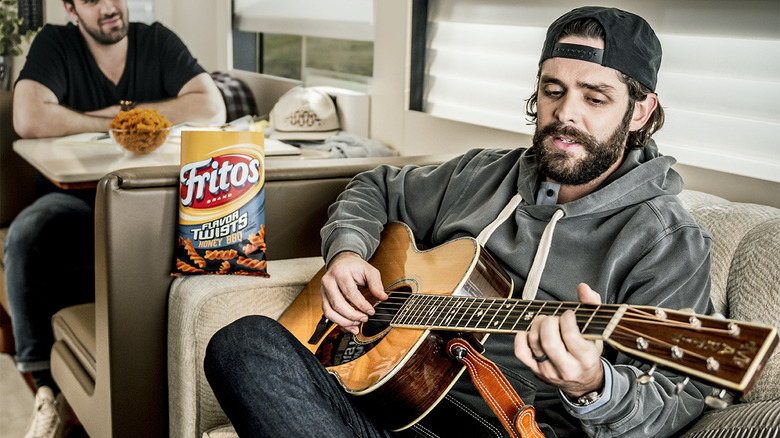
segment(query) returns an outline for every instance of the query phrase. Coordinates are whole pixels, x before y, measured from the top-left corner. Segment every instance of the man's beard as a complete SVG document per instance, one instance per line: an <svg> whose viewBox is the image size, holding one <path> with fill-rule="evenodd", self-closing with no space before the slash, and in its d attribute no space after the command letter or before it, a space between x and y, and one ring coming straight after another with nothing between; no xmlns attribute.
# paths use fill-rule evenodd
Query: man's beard
<svg viewBox="0 0 780 438"><path fill-rule="evenodd" d="M624 150L631 118L633 114L633 105L630 105L620 124L606 141L600 142L590 135L570 126L564 126L560 121L555 121L541 128L537 127L533 140L532 149L535 153L540 173L556 182L567 185L580 185L591 181L605 172L620 159ZM565 136L570 138L581 145L588 154L584 158L576 162L570 162L573 158L569 157L568 153L553 147L545 147L543 142L547 137Z"/></svg>
<svg viewBox="0 0 780 438"><path fill-rule="evenodd" d="M111 45L116 43L123 39L127 35L128 29L128 23L122 14L118 12L109 16L101 17L96 28L93 28L85 25L79 16L79 23L90 36L98 43L104 45ZM108 32L104 31L101 23L106 20L112 19L119 16L121 25L117 28L115 28Z"/></svg>

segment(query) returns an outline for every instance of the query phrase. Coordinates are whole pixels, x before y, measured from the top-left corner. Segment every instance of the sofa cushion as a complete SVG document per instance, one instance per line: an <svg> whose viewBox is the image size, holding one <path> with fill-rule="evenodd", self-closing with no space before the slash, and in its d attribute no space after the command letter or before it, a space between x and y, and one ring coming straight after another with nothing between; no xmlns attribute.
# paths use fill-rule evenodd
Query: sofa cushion
<svg viewBox="0 0 780 438"><path fill-rule="evenodd" d="M281 260L269 260L268 265L269 278L241 276L185 276L177 278L171 286L169 298L168 343L169 411L171 415L169 423L170 436L200 436L202 432L228 422L206 380L203 369L203 360L207 344L215 332L226 325L246 315L259 314L278 319L325 262L320 257Z"/></svg>
<svg viewBox="0 0 780 438"><path fill-rule="evenodd" d="M55 313L52 319L52 324L55 340L64 342L80 363L89 376L94 380L96 375L96 365L95 354L96 350L95 309L94 303L86 303L67 307Z"/></svg>
<svg viewBox="0 0 780 438"><path fill-rule="evenodd" d="M702 416L681 438L767 438L780 436L780 398L757 402L733 405L725 409L711 411ZM215 436L226 437L230 435L212 435Z"/></svg>
<svg viewBox="0 0 780 438"><path fill-rule="evenodd" d="M780 328L780 283L777 278L780 267L780 210L777 210L777 217L758 224L746 234L735 252L728 281L728 295L729 317L737 320L758 321ZM767 362L759 379L751 391L742 398L746 401L763 400L780 396L780 349L776 349L771 359Z"/></svg>
<svg viewBox="0 0 780 438"><path fill-rule="evenodd" d="M697 222L711 233L713 239L712 256L712 285L711 298L716 310L725 315L731 315L728 303L727 293L733 261L737 250L746 235L756 226L780 217L780 210L762 205L742 203L733 203L713 195L689 190L684 190L680 197L685 206Z"/></svg>

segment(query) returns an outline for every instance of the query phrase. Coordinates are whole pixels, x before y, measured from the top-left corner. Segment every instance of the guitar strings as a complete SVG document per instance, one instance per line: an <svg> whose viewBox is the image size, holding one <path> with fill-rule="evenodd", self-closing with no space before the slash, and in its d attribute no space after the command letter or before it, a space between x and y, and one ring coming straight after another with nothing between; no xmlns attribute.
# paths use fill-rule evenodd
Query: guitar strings
<svg viewBox="0 0 780 438"><path fill-rule="evenodd" d="M443 295L417 294L402 292L391 295L389 299L377 305L377 309L386 310L393 314L405 306L412 308L414 313L428 313L439 310L439 316L454 311L458 314L467 314L476 303L474 310L482 312L492 312L498 315L524 313L535 313L553 305L558 304L558 308L548 313L555 315L562 310L583 311L598 314L609 313L602 318L611 319L615 311L607 305L584 305L580 303L568 302L538 302L523 300L500 299L500 301L490 298L455 297ZM407 304L409 297L417 298L419 297L432 299L440 301L429 303L419 299L413 304ZM590 318L590 316L578 314L578 318ZM470 304L465 310L461 304ZM612 306L616 309L620 306Z"/></svg>
<svg viewBox="0 0 780 438"><path fill-rule="evenodd" d="M476 303L475 312L485 311L494 313L493 319L521 318L530 311L535 314L551 304L559 304L555 310L544 314L554 316L562 310L574 310L578 324L588 323L589 328L595 325L597 330L603 329L603 325L608 324L621 306L615 305L586 305L574 302L543 302L513 299L478 297L464 297L448 295L420 294L402 291L394 291L389 294L388 300L379 303L376 309L388 311L386 317L379 313L373 321L391 323L399 311L406 306L410 306L409 319L434 312L439 313L432 317L434 321L444 318L450 319L454 317L461 321L467 316L473 318L475 314L469 313ZM639 308L630 308L621 317L621 321L686 328L691 322L663 318ZM699 331L717 334L729 334L729 328L703 327ZM421 303L416 303L412 306L408 304L410 298L420 298ZM468 304L467 308L462 308L463 303ZM439 301L429 303L430 299ZM500 308L494 309L497 304Z"/></svg>
<svg viewBox="0 0 780 438"><path fill-rule="evenodd" d="M492 322L497 319L502 320L502 331L507 321L514 322L513 328L520 322L529 326L533 318L523 321L518 320L528 313L534 315L544 310L545 307L557 307L548 314L555 315L564 310L574 310L578 324L585 324L584 330L596 326L595 330L601 331L610 322L619 306L609 305L589 305L573 302L546 302L510 299L463 297L446 295L422 294L400 291L394 291L389 294L389 298L376 306L377 312L372 318L375 322L393 323L401 308L408 312L404 317L408 319L421 318L436 321L457 319L459 323L468 315L470 323L476 313L482 313L477 324L472 327L467 324L464 328L482 329L484 313L490 313L493 317L487 322ZM421 326L440 327L442 324L421 324ZM415 303L408 304L410 298L415 298ZM578 311L589 312L583 315ZM464 303L469 306L464 308Z"/></svg>
<svg viewBox="0 0 780 438"><path fill-rule="evenodd" d="M396 306L396 311L407 305L409 298L424 298L416 301L423 301L423 299L439 299L444 302L429 302L415 303L415 309L421 309L419 313L427 313L433 310L440 310L443 314L445 309L450 311L454 310L459 311L460 302L469 302L477 304L477 311L486 305L485 310L500 314L542 310L542 308L557 304L558 308L549 314L554 316L561 310L570 310L596 313L606 320L611 319L622 306L605 304L596 305L573 302L534 301L505 298L466 297L447 295L425 294L406 292L391 292L388 299L378 304L377 308L392 310ZM684 327L690 325L690 321L680 321L667 318L663 318L637 307L629 307L625 313L621 316L621 320ZM729 328L703 327L700 330L714 333L729 333ZM577 312L578 319L586 318L587 316ZM525 304L524 309L518 309L518 304ZM728 320L718 322L725 326ZM501 308L493 309L497 304ZM513 305L509 309L504 306Z"/></svg>

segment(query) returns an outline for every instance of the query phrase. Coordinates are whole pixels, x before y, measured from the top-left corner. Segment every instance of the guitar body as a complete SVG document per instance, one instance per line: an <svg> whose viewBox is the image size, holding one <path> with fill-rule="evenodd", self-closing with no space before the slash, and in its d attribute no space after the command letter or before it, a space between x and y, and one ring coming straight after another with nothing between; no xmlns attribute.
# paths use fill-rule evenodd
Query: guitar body
<svg viewBox="0 0 780 438"><path fill-rule="evenodd" d="M310 341L322 316L320 285L324 267L306 287L279 320L304 346L313 352L342 385L347 393L359 398L361 406L374 418L390 429L401 430L414 424L427 414L441 400L464 370L463 365L448 357L445 348L447 341L458 334L454 332L393 328L381 323L373 323L372 319L380 320L381 311L362 326L359 335L354 335L331 323L319 338ZM385 290L390 294L394 292L479 297L509 298L512 290L512 281L486 252L471 238L456 239L430 250L418 250L408 226L392 222L383 231L381 244L369 263L380 271ZM470 335L481 341L487 334Z"/></svg>

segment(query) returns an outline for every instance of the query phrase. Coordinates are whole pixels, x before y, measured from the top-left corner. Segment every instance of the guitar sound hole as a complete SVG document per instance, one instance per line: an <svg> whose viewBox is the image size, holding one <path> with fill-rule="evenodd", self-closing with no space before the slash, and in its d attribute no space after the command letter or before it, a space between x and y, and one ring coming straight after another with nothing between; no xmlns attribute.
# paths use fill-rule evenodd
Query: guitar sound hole
<svg viewBox="0 0 780 438"><path fill-rule="evenodd" d="M361 326L361 331L359 335L353 335L349 332L341 328L337 328L329 332L316 351L315 355L325 367L342 365L357 359L378 345L390 329L389 323L398 311L408 295L413 290L408 286L400 286L396 288L387 290L389 296L388 300L375 304L375 315Z"/></svg>
<svg viewBox="0 0 780 438"><path fill-rule="evenodd" d="M367 322L362 325L361 332L364 337L371 338L379 335L389 327L389 324L396 314L405 300L407 295L413 292L411 287L404 285L396 288L387 290L389 297L386 301L380 302L374 307L375 313Z"/></svg>

